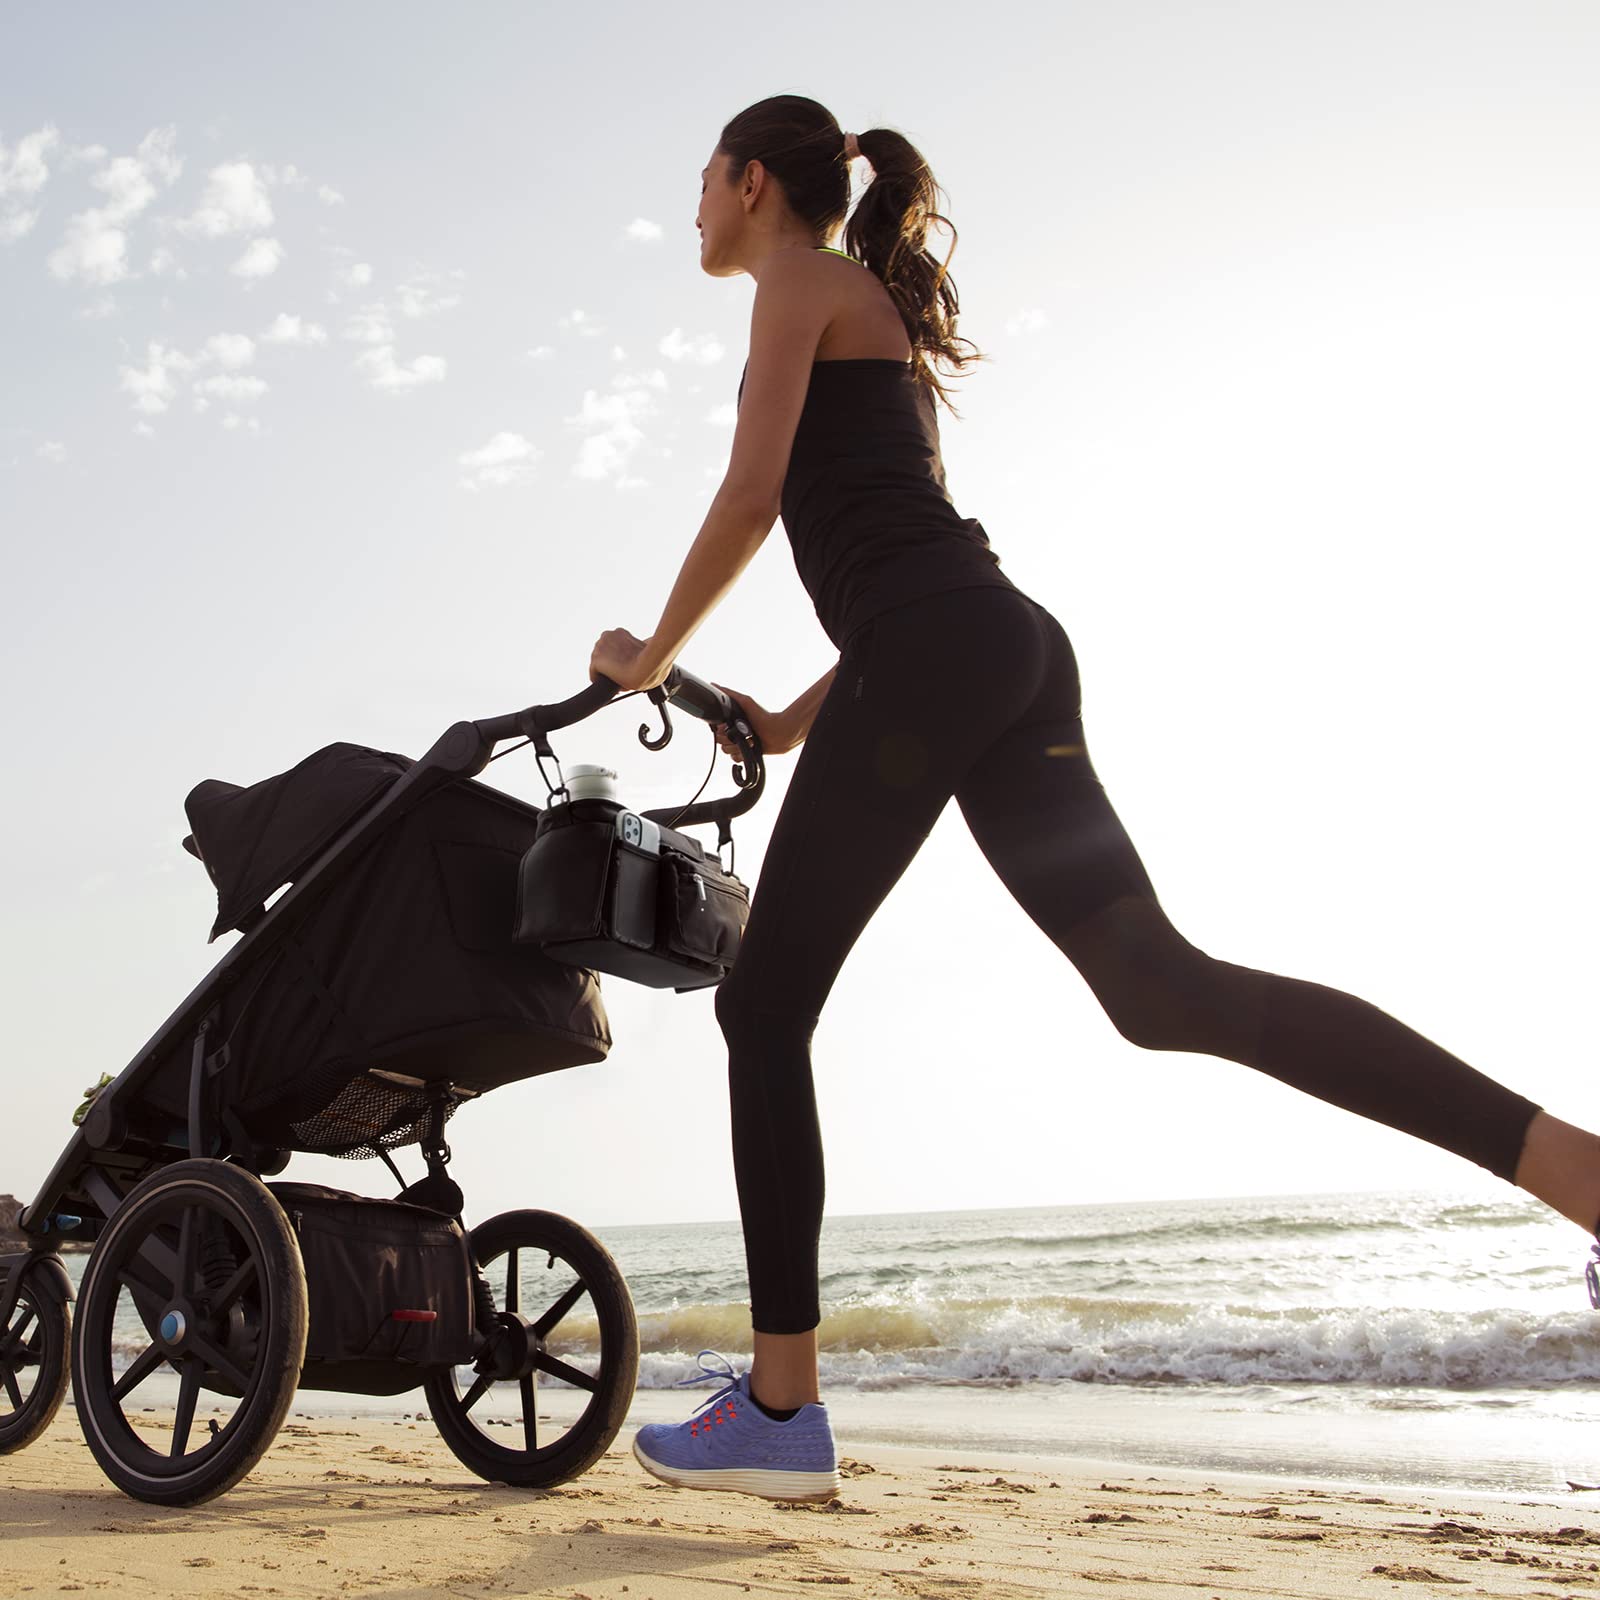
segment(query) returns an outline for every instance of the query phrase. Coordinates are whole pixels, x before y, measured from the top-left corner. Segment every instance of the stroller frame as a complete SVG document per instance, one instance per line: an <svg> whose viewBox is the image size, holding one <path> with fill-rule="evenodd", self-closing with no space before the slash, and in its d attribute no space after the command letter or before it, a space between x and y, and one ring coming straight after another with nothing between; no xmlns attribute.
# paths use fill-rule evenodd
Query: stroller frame
<svg viewBox="0 0 1600 1600"><path fill-rule="evenodd" d="M639 1354L633 1308L623 1277L599 1241L569 1220L544 1211L509 1212L482 1224L469 1235L477 1278L472 1332L477 1378L463 1395L450 1368L403 1366L390 1374L302 1374L307 1315L305 1279L297 1245L282 1208L261 1180L286 1167L291 1150L257 1148L236 1120L215 1110L218 1082L229 1072L229 1046L210 1047L219 995L282 938L296 916L365 847L432 793L483 772L500 742L519 736L553 760L547 734L581 721L617 698L618 686L599 678L569 700L479 721L459 721L328 843L273 902L241 922L242 936L89 1106L78 1129L17 1221L29 1248L0 1258L0 1376L16 1410L0 1414L0 1454L23 1447L46 1429L66 1392L69 1365L87 1440L107 1475L129 1494L157 1503L190 1504L226 1491L256 1464L286 1415L297 1384L395 1394L423 1382L445 1441L466 1465L490 1480L533 1485L556 1483L588 1468L611 1443L631 1401ZM677 668L660 688L648 691L663 720L659 736L640 726L640 742L660 750L672 735L667 703L726 728L742 752L737 795L644 815L682 827L713 821L726 841L731 820L758 802L765 783L760 747L741 708L715 687ZM144 1459L118 1409L122 1393L165 1364L184 1373L168 1462ZM446 1174L445 1118L475 1091L443 1080L428 1084L430 1113L422 1144L429 1175L398 1198L460 1218L462 1191ZM185 1040L189 1051L187 1118L160 1139L135 1126L142 1086ZM602 1345L599 1371L586 1374L548 1349L549 1335L585 1293L592 1301ZM590 1403L554 1444L538 1443L533 1389L536 1371L589 1391ZM127 1372L113 1381L109 1364L109 1320L120 1281L135 1297L153 1343ZM492 1442L468 1414L491 1384L516 1381L523 1404L522 1450ZM534 1253L562 1263L577 1279L534 1320L522 1315L521 1256ZM186 1444L199 1387L242 1400L232 1420L192 1452ZM72 1328L75 1293L57 1247L68 1240L91 1243L78 1330ZM239 1265L227 1283L202 1283L207 1233L231 1240ZM237 1330L244 1318L254 1366L220 1348L222 1322ZM496 1295L483 1270L504 1256L505 1286ZM25 1397L16 1382L31 1366L38 1379Z"/></svg>

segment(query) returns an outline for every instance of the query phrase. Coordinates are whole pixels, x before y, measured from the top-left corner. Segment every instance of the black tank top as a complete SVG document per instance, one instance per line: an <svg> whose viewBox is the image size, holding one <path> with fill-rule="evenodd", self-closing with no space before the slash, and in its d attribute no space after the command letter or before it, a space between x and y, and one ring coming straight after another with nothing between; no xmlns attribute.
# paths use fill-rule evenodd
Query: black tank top
<svg viewBox="0 0 1600 1600"><path fill-rule="evenodd" d="M947 495L932 390L915 378L913 365L889 359L863 358L814 362L781 493L781 512L798 573L832 642L839 646L867 620L898 605L933 594L971 587L1011 587L979 521L961 518Z"/></svg>

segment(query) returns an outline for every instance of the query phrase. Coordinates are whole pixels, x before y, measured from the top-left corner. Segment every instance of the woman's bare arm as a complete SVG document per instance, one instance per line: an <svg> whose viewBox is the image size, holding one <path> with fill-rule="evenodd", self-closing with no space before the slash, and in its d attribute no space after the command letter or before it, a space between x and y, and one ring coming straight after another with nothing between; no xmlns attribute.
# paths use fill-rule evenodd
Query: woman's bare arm
<svg viewBox="0 0 1600 1600"><path fill-rule="evenodd" d="M812 359L833 307L807 251L784 251L766 262L754 298L745 385L727 473L700 531L682 565L654 633L638 651L636 675L658 684L694 632L727 594L775 523L792 443L809 384Z"/></svg>
<svg viewBox="0 0 1600 1600"><path fill-rule="evenodd" d="M790 748L804 741L834 680L837 670L837 666L831 668L787 708L784 715L794 736Z"/></svg>

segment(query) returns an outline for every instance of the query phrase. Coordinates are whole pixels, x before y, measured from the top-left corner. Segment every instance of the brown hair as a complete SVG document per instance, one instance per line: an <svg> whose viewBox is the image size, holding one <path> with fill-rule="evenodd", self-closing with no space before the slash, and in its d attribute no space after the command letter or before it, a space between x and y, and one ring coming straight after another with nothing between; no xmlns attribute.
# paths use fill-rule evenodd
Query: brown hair
<svg viewBox="0 0 1600 1600"><path fill-rule="evenodd" d="M934 364L955 374L982 357L975 344L955 333L960 300L947 266L956 244L956 229L937 209L941 193L924 158L901 133L881 127L856 135L859 150L872 166L873 176L849 217L850 179L843 134L835 118L818 101L782 94L758 102L728 121L716 147L727 156L730 181L739 182L749 161L759 160L780 185L792 211L821 238L830 238L843 221L845 251L873 271L885 285L898 310L912 346L917 375L950 407L950 398ZM942 263L926 247L928 230L936 222L949 231L952 243Z"/></svg>

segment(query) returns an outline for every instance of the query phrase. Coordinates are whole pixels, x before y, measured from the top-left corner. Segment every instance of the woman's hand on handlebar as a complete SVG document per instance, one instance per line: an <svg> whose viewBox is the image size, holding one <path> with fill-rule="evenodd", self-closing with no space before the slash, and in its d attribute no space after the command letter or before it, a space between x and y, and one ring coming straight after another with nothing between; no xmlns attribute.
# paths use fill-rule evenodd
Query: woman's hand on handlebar
<svg viewBox="0 0 1600 1600"><path fill-rule="evenodd" d="M765 755L783 754L795 748L803 739L785 712L770 711L747 694L720 683L715 686L734 699L744 711ZM713 729L719 748L736 761L742 761L743 755L738 745L729 735L726 724L715 724Z"/></svg>
<svg viewBox="0 0 1600 1600"><path fill-rule="evenodd" d="M603 632L592 650L589 669L591 679L600 676L610 679L622 690L647 690L655 687L665 680L671 668L671 662L652 673L645 659L651 641L638 639L626 629L618 628Z"/></svg>

